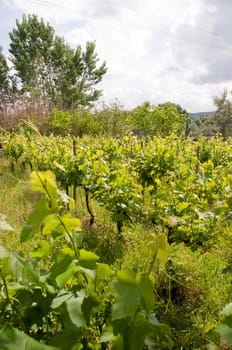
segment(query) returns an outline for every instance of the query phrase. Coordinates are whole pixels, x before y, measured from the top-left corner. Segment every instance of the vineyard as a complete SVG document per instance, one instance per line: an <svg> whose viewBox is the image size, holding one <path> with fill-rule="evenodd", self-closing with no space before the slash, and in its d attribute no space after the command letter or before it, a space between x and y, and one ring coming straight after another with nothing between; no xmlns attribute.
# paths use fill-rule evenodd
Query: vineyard
<svg viewBox="0 0 232 350"><path fill-rule="evenodd" d="M0 206L0 232L3 242L0 248L1 287L0 302L0 342L5 350L24 349L97 349L135 350L149 349L231 349L232 339L232 286L232 140L200 138L196 141L171 135L165 138L153 138L126 136L119 138L109 138L41 136L31 131L17 134L9 133L0 134L0 142L2 147L0 176L3 182L8 178L13 179L16 187L23 175L30 184L29 192L35 192L31 212L21 225L17 250L5 237L12 235L14 223L4 210L4 202Z"/></svg>

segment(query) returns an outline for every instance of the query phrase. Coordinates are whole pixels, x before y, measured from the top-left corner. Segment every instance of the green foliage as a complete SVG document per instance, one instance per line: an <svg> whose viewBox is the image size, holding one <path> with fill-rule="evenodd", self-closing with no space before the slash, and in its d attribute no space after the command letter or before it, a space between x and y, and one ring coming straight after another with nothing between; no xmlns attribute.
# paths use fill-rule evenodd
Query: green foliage
<svg viewBox="0 0 232 350"><path fill-rule="evenodd" d="M55 177L51 171L45 172L32 172L31 177L31 186L34 191L39 191L43 197L33 211L21 233L21 243L25 242L40 235L30 255L29 259L25 257L21 251L11 252L0 245L0 263L1 287L2 293L0 301L1 322L0 337L1 344L6 344L6 349L15 349L15 342L22 347L26 346L30 349L73 349L90 348L99 349L99 343L112 344L113 348L124 349L142 349L145 343L160 345L163 340L172 344L167 336L170 332L168 327L159 323L151 312L155 304L152 282L147 274L135 273L130 270L122 270L112 281L112 297L105 281L109 279L113 273L109 266L98 262L99 258L95 253L81 248L80 219L71 216L62 200L64 197L57 187ZM107 299L114 297L111 316L107 310ZM5 230L11 229L2 218L2 223ZM99 312L104 314L99 319Z"/></svg>
<svg viewBox="0 0 232 350"><path fill-rule="evenodd" d="M2 52L2 48L0 46L0 91L1 95L7 92L9 88L9 68L7 64L6 58Z"/></svg>
<svg viewBox="0 0 232 350"><path fill-rule="evenodd" d="M132 127L136 133L140 134L151 135L149 136L158 135L165 136L169 135L173 133L179 134L183 133L183 128L185 124L186 120L186 113L180 113L176 105L169 102L158 106L154 106L149 103L151 102L144 102L142 105L135 108L132 113L131 121Z"/></svg>
<svg viewBox="0 0 232 350"><path fill-rule="evenodd" d="M220 317L220 310L230 299L230 276L221 274L231 256L231 188L232 184L231 167L231 140L198 138L198 141L186 140L172 136L165 138L138 138L130 136L114 139L48 137L4 136L4 155L17 162L17 166L30 164L35 171L31 174L33 187L43 196L35 207L21 233L21 243L32 243L30 258L25 261L23 255L18 252L11 253L3 247L1 252L6 274L2 281L4 320L8 318L13 326L49 345L66 344L87 348L105 346L122 349L141 349L144 345L151 348L213 348L212 343L220 344L220 336L213 331ZM83 234L80 230L80 220L71 214L78 207L78 214L82 212L87 196L94 215L95 225L89 226L87 206L82 217L87 234L82 245ZM70 193L74 188L81 198L76 198L76 208L67 194L57 189L56 181ZM30 316L35 311L32 300L38 300L39 314L36 318L38 333L33 330ZM15 315L7 305L12 296L21 302ZM117 242L113 219L117 224L122 240ZM21 152L13 152L12 144L21 146ZM24 307L22 295L28 295L28 306ZM18 272L19 281L11 269L13 265ZM3 227L7 227L7 221L2 217ZM99 261L115 263L112 267ZM27 282L29 278L33 280L32 286ZM20 288L15 295L19 282ZM16 286L11 279L16 279Z"/></svg>
<svg viewBox="0 0 232 350"><path fill-rule="evenodd" d="M232 121L231 117L232 113L232 103L229 99L228 96L228 92L225 88L221 96L216 96L213 98L215 106L216 106L217 110L214 112L212 117L214 121L215 121L219 128L219 130L223 138L225 139L229 132L229 128L231 125Z"/></svg>
<svg viewBox="0 0 232 350"><path fill-rule="evenodd" d="M212 114L210 113L208 114L204 114L197 116L189 117L188 120L188 126L189 132L188 136L195 138L202 137L200 136L204 135L208 137L218 134L219 132L218 126L216 124L214 118L212 118Z"/></svg>
<svg viewBox="0 0 232 350"><path fill-rule="evenodd" d="M1 345L3 349L8 350L16 350L20 348L22 349L35 350L59 350L59 348L45 345L46 344L39 343L30 337L26 335L22 332L16 329L15 329L8 325L5 325L0 331L0 335Z"/></svg>
<svg viewBox="0 0 232 350"><path fill-rule="evenodd" d="M48 116L46 120L46 124L47 128L46 129L48 133L52 133L55 135L59 135L64 136L70 134L71 130L72 117L70 113L68 112L60 111L54 108L53 108L50 115Z"/></svg>

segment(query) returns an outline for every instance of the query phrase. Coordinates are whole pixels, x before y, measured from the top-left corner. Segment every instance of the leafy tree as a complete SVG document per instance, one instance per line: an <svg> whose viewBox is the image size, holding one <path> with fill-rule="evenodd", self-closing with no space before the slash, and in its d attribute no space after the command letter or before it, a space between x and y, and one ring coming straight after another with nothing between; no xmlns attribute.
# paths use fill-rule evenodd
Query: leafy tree
<svg viewBox="0 0 232 350"><path fill-rule="evenodd" d="M157 120L157 126L156 126L159 131L160 134L166 136L173 132L179 134L183 132L187 117L187 113L181 106L174 104L170 102L167 102L155 108L153 112L155 120Z"/></svg>
<svg viewBox="0 0 232 350"><path fill-rule="evenodd" d="M67 111L60 111L55 108L53 108L50 115L47 117L46 122L47 131L55 134L56 135L60 135L64 136L70 133L71 131L71 121L72 117L70 113Z"/></svg>
<svg viewBox="0 0 232 350"><path fill-rule="evenodd" d="M167 136L173 132L180 134L184 129L185 122L187 117L185 113L179 113L176 105L169 102L157 106L153 106L150 102L144 102L143 104L135 108L132 112L131 124L137 134L159 135L163 136Z"/></svg>
<svg viewBox="0 0 232 350"><path fill-rule="evenodd" d="M8 107L8 103L9 103L13 104L14 100L17 96L16 79L14 75L10 74L10 69L7 63L7 60L5 56L2 51L2 49L0 46L0 104L1 120L1 124L4 124L3 120L7 121Z"/></svg>
<svg viewBox="0 0 232 350"><path fill-rule="evenodd" d="M7 92L9 87L9 67L8 67L6 58L2 51L2 49L0 46L0 90L1 94Z"/></svg>
<svg viewBox="0 0 232 350"><path fill-rule="evenodd" d="M95 50L95 42L87 42L85 51L79 46L74 50L65 42L63 38L56 36L53 28L50 24L38 19L36 15L23 15L22 22L16 21L16 27L9 33L11 41L10 46L11 59L18 76L21 80L22 90L28 92L33 96L43 97L47 98L51 106L56 106L60 108L76 108L81 105L86 107L99 98L101 91L96 89L95 85L100 82L107 69L105 62L98 67L97 64L99 60Z"/></svg>
<svg viewBox="0 0 232 350"><path fill-rule="evenodd" d="M174 107L176 107L178 113L186 117L188 116L188 113L181 105L170 102L166 102L166 103L159 104L159 107L165 107L169 105L170 107L170 105Z"/></svg>
<svg viewBox="0 0 232 350"><path fill-rule="evenodd" d="M229 132L229 127L231 126L232 122L232 102L230 99L229 101L228 92L225 88L221 96L216 96L213 98L214 104L217 108L212 117L219 129L219 131L224 139L225 139Z"/></svg>
<svg viewBox="0 0 232 350"><path fill-rule="evenodd" d="M189 117L189 127L190 131L189 134L190 136L195 138L203 135L204 136L211 136L216 134L219 132L218 127L213 119L212 114L210 113L208 114L200 114L196 116Z"/></svg>

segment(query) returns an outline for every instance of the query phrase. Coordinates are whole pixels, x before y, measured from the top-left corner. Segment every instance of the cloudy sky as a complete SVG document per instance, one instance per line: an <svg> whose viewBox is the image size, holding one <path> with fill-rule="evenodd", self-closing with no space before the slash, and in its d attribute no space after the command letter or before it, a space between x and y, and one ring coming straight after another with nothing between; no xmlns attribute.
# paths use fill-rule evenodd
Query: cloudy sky
<svg viewBox="0 0 232 350"><path fill-rule="evenodd" d="M23 13L30 14L35 14L47 21L54 27L57 35L63 36L70 45L75 47L80 43L83 47L88 40L96 41L96 50L101 61L106 60L108 70L100 86L103 91L103 100L107 103L113 102L117 98L125 108L132 108L147 100L154 104L170 101L179 104L189 112L210 111L214 109L212 97L221 94L224 88L232 91L232 0L65 0L0 0L0 45L6 55L9 44L9 33L15 25L15 19L21 19Z"/></svg>

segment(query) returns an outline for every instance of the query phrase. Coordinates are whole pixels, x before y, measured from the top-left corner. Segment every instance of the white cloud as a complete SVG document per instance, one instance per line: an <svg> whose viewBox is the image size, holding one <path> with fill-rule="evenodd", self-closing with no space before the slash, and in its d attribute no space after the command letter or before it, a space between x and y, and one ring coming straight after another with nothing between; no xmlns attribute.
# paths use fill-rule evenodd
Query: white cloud
<svg viewBox="0 0 232 350"><path fill-rule="evenodd" d="M232 71L230 67L232 53L230 32L232 28L231 18L232 2L225 0L155 0L70 0L65 3L60 0L2 0L10 11L17 9L23 13L34 13L48 21L54 26L57 34L62 36L74 47L80 43L83 47L87 40L95 40L100 61L106 60L108 71L101 84L104 91L104 100L109 101L118 98L126 107L131 108L146 100L156 103L170 101L181 104L190 111L209 110L213 109L212 95L218 95L224 87L231 85L232 81Z"/></svg>

